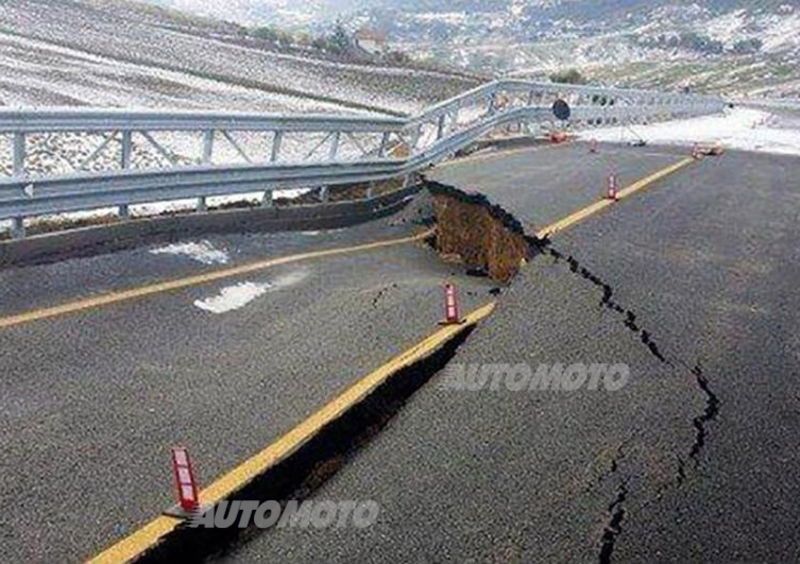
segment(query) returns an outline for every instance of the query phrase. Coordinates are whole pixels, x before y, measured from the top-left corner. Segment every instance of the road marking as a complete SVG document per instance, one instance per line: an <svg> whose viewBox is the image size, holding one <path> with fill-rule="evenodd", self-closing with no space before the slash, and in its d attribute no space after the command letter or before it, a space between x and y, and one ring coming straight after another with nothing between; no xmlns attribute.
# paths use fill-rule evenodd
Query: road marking
<svg viewBox="0 0 800 564"><path fill-rule="evenodd" d="M129 536L88 561L91 564L117 564L133 560L158 542L160 538L174 530L183 520L166 516L160 516L152 521Z"/></svg>
<svg viewBox="0 0 800 564"><path fill-rule="evenodd" d="M231 495L256 477L295 452L310 440L322 429L366 397L401 369L429 355L462 331L477 324L492 313L496 302L492 302L468 314L465 324L443 327L357 382L269 446L219 478L200 492L200 503L213 504ZM152 294L204 283L294 261L329 256L405 243L422 239L431 233L427 232L412 237L345 248L307 253L263 261L92 299L0 320L0 327L8 326ZM160 516L90 560L90 564L100 564L124 562L137 558L178 526L182 521L172 517ZM536 236L543 237L560 231L613 204L610 200L601 200L539 231ZM689 157L636 182L617 193L620 199L630 196L695 161Z"/></svg>
<svg viewBox="0 0 800 564"><path fill-rule="evenodd" d="M214 504L234 493L271 467L290 456L349 409L360 402L400 370L427 357L461 332L475 325L490 315L495 308L496 302L491 302L467 314L463 324L444 326L365 377L353 384L327 404L270 445L218 479L200 492L199 496L201 504ZM89 564L109 564L129 561L138 557L181 523L180 519L160 516L90 560Z"/></svg>
<svg viewBox="0 0 800 564"><path fill-rule="evenodd" d="M434 230L429 230L419 234L403 238L380 241L359 245L304 253L257 261L233 267L225 268L183 278L161 282L75 301L0 318L0 329L7 328L44 319L75 313L156 294L173 291L246 274L276 266L295 262L334 256L405 244L421 240L429 236Z"/></svg>
<svg viewBox="0 0 800 564"><path fill-rule="evenodd" d="M539 230L536 234L539 239L551 236L615 204L612 200L602 199L566 217ZM687 166L696 160L691 157L687 157L675 163L645 177L618 192L617 196L619 200L629 197L642 190L661 179Z"/></svg>

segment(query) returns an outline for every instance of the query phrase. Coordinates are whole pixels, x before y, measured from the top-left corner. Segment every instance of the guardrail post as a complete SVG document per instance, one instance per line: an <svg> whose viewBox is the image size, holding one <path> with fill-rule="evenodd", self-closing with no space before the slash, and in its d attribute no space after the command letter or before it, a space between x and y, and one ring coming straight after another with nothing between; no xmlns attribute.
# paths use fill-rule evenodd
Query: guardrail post
<svg viewBox="0 0 800 564"><path fill-rule="evenodd" d="M421 136L421 130L422 124L417 125L413 132L411 141L411 145L409 151L412 155L414 151L415 151L418 143Z"/></svg>
<svg viewBox="0 0 800 564"><path fill-rule="evenodd" d="M132 131L122 131L122 142L121 165L121 169L128 169L131 167L132 149Z"/></svg>
<svg viewBox="0 0 800 564"><path fill-rule="evenodd" d="M270 162L275 162L278 160L281 148L283 133L282 131L275 131L273 137L273 141L271 151Z"/></svg>
<svg viewBox="0 0 800 564"><path fill-rule="evenodd" d="M11 234L13 239L23 239L26 235L26 231L24 223L24 218L20 217L15 217L12 221L12 227Z"/></svg>
<svg viewBox="0 0 800 564"><path fill-rule="evenodd" d="M268 190L264 192L264 194L262 202L262 207L271 207L274 205L273 190Z"/></svg>
<svg viewBox="0 0 800 564"><path fill-rule="evenodd" d="M213 160L213 147L214 143L215 131L213 130L207 130L204 132L203 147L203 151L202 164L211 164Z"/></svg>
<svg viewBox="0 0 800 564"><path fill-rule="evenodd" d="M13 136L13 175L17 177L21 177L25 176L26 138L24 132L15 132Z"/></svg>
<svg viewBox="0 0 800 564"><path fill-rule="evenodd" d="M389 140L390 132L384 132L382 135L381 141L378 152L378 157L384 157L385 155Z"/></svg>
<svg viewBox="0 0 800 564"><path fill-rule="evenodd" d="M341 133L337 131L332 134L332 137L329 152L329 160L335 160L337 156Z"/></svg>

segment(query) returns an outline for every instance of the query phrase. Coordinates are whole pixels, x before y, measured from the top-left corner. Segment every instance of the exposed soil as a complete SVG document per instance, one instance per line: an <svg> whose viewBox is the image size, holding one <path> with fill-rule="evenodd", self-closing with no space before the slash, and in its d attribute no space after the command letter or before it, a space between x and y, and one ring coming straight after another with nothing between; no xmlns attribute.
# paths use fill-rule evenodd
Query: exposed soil
<svg viewBox="0 0 800 564"><path fill-rule="evenodd" d="M438 252L446 258L456 258L465 264L470 271L483 271L496 281L507 283L514 277L531 254L530 246L521 225L514 217L498 206L491 204L482 194L468 194L449 186L429 181L427 186L434 199L434 213L437 225L437 232L433 243Z"/></svg>

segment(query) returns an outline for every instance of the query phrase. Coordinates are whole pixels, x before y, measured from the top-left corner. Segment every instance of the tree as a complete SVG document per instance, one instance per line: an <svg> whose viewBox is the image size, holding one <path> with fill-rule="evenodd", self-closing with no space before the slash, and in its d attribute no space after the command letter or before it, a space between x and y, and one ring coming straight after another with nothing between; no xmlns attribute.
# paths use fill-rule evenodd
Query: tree
<svg viewBox="0 0 800 564"><path fill-rule="evenodd" d="M565 71L561 71L551 74L549 78L553 83L574 84L585 84L587 81L585 77L576 69L569 69Z"/></svg>
<svg viewBox="0 0 800 564"><path fill-rule="evenodd" d="M278 32L271 27L266 26L262 27L257 27L250 30L250 35L257 38L272 41L274 42L278 40Z"/></svg>
<svg viewBox="0 0 800 564"><path fill-rule="evenodd" d="M733 52L737 54L751 54L759 52L763 46L763 41L758 38L751 38L753 39L742 40L735 43L732 48Z"/></svg>
<svg viewBox="0 0 800 564"><path fill-rule="evenodd" d="M343 24L341 20L337 20L334 30L328 41L329 49L333 52L341 54L347 52L352 46L352 41L350 36Z"/></svg>
<svg viewBox="0 0 800 564"><path fill-rule="evenodd" d="M324 37L320 36L313 39L312 46L317 49L323 51L328 48L328 40Z"/></svg>

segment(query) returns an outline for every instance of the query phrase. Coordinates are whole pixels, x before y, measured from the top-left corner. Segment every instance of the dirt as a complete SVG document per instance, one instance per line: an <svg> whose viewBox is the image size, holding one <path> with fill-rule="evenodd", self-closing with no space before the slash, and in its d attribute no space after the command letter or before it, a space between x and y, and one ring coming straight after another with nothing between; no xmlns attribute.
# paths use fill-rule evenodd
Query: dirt
<svg viewBox="0 0 800 564"><path fill-rule="evenodd" d="M434 199L434 212L437 228L434 246L441 255L451 260L456 256L470 271L484 271L495 281L506 283L511 280L530 256L531 250L520 223L503 209L490 203L483 195L466 193L448 186L428 181L427 186Z"/></svg>

